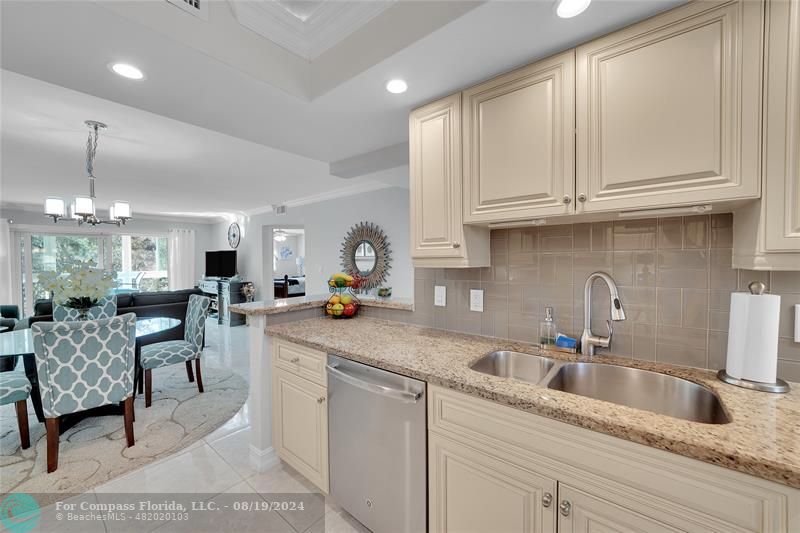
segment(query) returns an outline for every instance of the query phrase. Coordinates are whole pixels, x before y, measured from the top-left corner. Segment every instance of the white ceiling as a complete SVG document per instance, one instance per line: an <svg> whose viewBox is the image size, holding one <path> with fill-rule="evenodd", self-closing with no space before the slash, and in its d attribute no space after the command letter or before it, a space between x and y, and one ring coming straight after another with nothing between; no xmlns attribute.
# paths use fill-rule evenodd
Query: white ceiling
<svg viewBox="0 0 800 533"><path fill-rule="evenodd" d="M202 211L265 209L267 205L340 189L344 181L328 176L327 163L407 141L407 114L417 105L680 4L684 0L595 0L584 14L569 20L555 18L552 1L442 2L430 1L396 2L363 25L349 28L347 36L310 62L241 26L229 1L210 2L208 23L161 1L1 1L2 68L82 93L62 92L9 73L2 81L3 202L24 203L50 192L29 185L45 183L73 168L77 187L81 187L83 120L93 118L112 125L105 147L102 139L96 168L101 176L104 163L120 162L111 174L125 178L114 194L132 199L148 184L165 188L163 197L144 194L140 205L150 212L191 211L206 203ZM113 75L106 66L115 60L137 64L148 78L136 83ZM391 95L383 89L386 80L396 77L407 79L410 89L403 95ZM290 2L300 15L312 17L328 3ZM208 188L219 183L221 175L228 186L225 198L208 202ZM403 183L397 172L387 172L381 182ZM104 183L98 180L98 194L103 198ZM344 186L355 187L359 182L347 179ZM37 175L36 182L17 183Z"/></svg>
<svg viewBox="0 0 800 533"><path fill-rule="evenodd" d="M330 176L325 163L247 141L60 87L7 71L2 71L2 173L0 177L1 201L5 204L41 206L45 196L60 196L66 199L88 193L88 183L85 173L86 119L100 120L109 126L100 136L95 163L97 206L104 210L115 200L129 200L137 213L206 217L234 213L262 212L267 205L287 203L297 205L320 195L330 197L389 186L382 182L365 178L347 180Z"/></svg>

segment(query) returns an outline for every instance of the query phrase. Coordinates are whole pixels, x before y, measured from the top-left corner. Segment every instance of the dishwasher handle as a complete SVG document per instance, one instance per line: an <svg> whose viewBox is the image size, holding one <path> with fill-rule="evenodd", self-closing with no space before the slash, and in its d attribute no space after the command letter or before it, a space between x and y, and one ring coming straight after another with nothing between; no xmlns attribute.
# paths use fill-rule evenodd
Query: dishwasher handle
<svg viewBox="0 0 800 533"><path fill-rule="evenodd" d="M422 392L414 392L404 391L369 382L355 377L340 370L336 367L330 365L326 365L328 372L339 379L351 385L364 390L378 394L407 403L417 403L422 396Z"/></svg>

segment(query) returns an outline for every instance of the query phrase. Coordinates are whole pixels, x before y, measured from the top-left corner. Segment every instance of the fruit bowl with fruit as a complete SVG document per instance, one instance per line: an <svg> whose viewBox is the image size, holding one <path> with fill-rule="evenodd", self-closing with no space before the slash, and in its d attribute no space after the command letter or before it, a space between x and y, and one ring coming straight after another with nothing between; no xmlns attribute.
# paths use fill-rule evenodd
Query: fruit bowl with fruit
<svg viewBox="0 0 800 533"><path fill-rule="evenodd" d="M328 283L330 292L332 293L326 304L326 314L334 318L353 318L357 313L361 303L351 291L356 288L361 284L359 278L343 273L337 273L330 277Z"/></svg>

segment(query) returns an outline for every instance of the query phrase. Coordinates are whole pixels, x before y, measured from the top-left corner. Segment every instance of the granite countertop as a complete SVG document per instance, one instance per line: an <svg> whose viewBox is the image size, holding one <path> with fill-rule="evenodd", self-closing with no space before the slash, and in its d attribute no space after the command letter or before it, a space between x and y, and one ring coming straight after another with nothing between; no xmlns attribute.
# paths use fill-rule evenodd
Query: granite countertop
<svg viewBox="0 0 800 533"><path fill-rule="evenodd" d="M455 333L366 317L358 317L350 320L312 319L266 327L268 335L338 355L370 365L592 430L728 468L800 489L800 385L795 385L788 394L772 394L750 391L722 383L710 371L610 356L596 356L593 361L658 371L705 385L717 393L731 422L717 425L697 423L550 389L520 381L483 374L468 368L472 362L489 352L502 349L531 353L543 353L535 345L493 338ZM581 356L547 351L547 357L563 360L588 360Z"/></svg>
<svg viewBox="0 0 800 533"><path fill-rule="evenodd" d="M323 307L332 294L321 294L263 301L233 304L228 307L233 312L248 315L265 315L283 313L319 307ZM357 295L357 297L363 306L410 311L414 309L413 303L410 299L400 298L380 298L372 296Z"/></svg>

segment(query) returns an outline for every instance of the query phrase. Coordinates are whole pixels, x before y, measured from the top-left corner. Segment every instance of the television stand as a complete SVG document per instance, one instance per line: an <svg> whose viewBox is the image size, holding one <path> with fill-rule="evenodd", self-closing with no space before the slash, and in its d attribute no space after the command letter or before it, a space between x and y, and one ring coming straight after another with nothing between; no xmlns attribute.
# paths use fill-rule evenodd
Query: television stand
<svg viewBox="0 0 800 533"><path fill-rule="evenodd" d="M205 278L200 282L199 287L204 294L212 300L211 305L211 313L210 318L216 318L219 325L223 325L232 327L246 324L246 316L238 313L231 313L229 307L232 304L241 303L247 301L241 291L242 287L249 282L245 281L230 281L230 278L215 278Z"/></svg>

